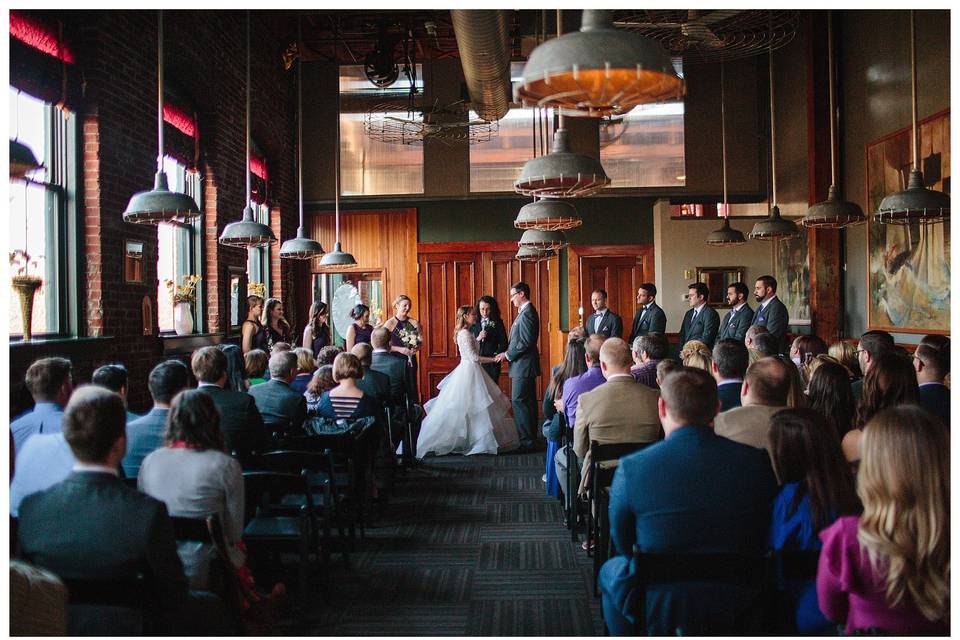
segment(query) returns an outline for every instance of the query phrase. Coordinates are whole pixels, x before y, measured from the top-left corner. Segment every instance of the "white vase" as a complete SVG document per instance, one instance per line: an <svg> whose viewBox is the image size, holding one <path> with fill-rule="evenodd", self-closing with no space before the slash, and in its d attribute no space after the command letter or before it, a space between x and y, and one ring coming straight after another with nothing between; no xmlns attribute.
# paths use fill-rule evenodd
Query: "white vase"
<svg viewBox="0 0 960 640"><path fill-rule="evenodd" d="M191 303L187 302L180 302L175 304L174 311L174 328L177 335L183 335L192 334L194 329L194 323L192 314Z"/></svg>

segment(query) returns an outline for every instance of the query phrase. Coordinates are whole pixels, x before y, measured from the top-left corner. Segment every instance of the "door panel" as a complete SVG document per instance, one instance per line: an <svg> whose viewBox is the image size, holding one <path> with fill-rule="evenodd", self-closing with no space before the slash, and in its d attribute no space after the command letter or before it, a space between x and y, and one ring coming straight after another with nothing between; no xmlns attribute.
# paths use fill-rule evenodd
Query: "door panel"
<svg viewBox="0 0 960 640"><path fill-rule="evenodd" d="M592 291L598 288L604 289L608 295L608 307L622 317L625 335L629 333L629 329L636 310L636 291L644 280L644 271L642 258L632 256L591 256L581 258L581 298L584 309L584 323L588 314L593 312L590 300Z"/></svg>

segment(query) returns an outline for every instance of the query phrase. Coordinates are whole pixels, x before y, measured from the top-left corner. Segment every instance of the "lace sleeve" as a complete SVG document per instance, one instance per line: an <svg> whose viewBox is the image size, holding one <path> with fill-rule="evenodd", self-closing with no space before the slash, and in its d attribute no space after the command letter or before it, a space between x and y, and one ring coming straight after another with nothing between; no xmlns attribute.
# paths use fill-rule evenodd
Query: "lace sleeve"
<svg viewBox="0 0 960 640"><path fill-rule="evenodd" d="M478 362L480 358L478 344L476 339L472 332L466 329L461 329L457 336L457 344L462 360Z"/></svg>

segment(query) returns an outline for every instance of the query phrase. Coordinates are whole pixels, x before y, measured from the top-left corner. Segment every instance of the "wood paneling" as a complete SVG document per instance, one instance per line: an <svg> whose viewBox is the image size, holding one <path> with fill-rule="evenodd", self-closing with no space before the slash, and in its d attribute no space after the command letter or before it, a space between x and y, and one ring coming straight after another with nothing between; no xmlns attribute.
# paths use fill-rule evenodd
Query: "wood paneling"
<svg viewBox="0 0 960 640"><path fill-rule="evenodd" d="M636 309L636 292L641 283L655 281L653 245L570 245L567 250L568 260L568 288L569 322L572 328L579 323L578 307L582 305L584 309L584 319L591 312L590 295L593 289L602 288L607 291L609 308L622 317L624 330L627 335Z"/></svg>

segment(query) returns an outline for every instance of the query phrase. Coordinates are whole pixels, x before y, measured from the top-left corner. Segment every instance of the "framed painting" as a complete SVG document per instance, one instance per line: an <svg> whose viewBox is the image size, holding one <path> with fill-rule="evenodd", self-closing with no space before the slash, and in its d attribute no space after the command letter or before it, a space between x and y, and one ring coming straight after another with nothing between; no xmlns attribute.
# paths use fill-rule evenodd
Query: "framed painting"
<svg viewBox="0 0 960 640"><path fill-rule="evenodd" d="M938 223L880 224L870 219L867 225L868 243L868 328L905 333L950 333L950 219ZM876 211L883 197L891 193L904 189L911 169L911 128L906 128L866 145L866 180L868 213ZM926 188L950 193L950 142L949 111L942 111L920 122L920 160Z"/></svg>
<svg viewBox="0 0 960 640"><path fill-rule="evenodd" d="M811 325L810 288L810 270L807 232L806 227L798 224L800 232L799 237L773 242L775 272L774 276L778 282L777 296L788 309L789 325Z"/></svg>

